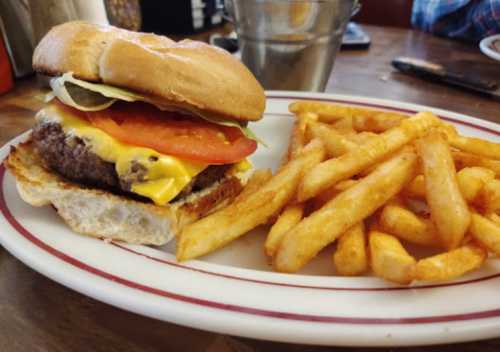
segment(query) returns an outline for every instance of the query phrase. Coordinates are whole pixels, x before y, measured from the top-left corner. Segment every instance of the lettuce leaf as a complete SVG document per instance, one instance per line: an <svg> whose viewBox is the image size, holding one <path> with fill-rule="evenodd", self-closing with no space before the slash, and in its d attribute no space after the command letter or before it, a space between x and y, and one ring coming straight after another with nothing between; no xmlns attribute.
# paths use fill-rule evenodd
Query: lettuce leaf
<svg viewBox="0 0 500 352"><path fill-rule="evenodd" d="M216 124L222 125L228 127L235 127L239 129L247 138L254 140L259 143L266 147L268 147L266 143L255 135L254 133L249 127L245 126L241 126L238 122L230 120L219 119L211 118L207 116L199 116L209 122Z"/></svg>
<svg viewBox="0 0 500 352"><path fill-rule="evenodd" d="M150 98L130 91L105 84L87 82L73 77L73 73L69 72L57 77L51 79L50 84L53 91L51 97L50 92L46 99L50 100L55 96L65 104L82 111L98 111L106 109L118 100L130 102L141 101L153 104L163 111L169 108ZM238 128L248 138L256 141L267 147L265 143L256 137L256 136L247 126L243 127L237 121L208 117L201 114L196 115L209 122L225 126Z"/></svg>

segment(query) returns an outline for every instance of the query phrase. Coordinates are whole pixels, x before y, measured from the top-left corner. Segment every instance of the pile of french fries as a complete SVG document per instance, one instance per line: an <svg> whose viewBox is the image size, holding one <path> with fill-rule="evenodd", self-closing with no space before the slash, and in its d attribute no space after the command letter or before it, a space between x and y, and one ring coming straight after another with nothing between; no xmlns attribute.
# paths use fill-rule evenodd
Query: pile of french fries
<svg viewBox="0 0 500 352"><path fill-rule="evenodd" d="M274 176L267 170L255 171L242 192L232 204L184 228L178 237L177 258L181 261L199 257L220 248L258 226L265 224L271 225L263 250L277 272L296 273L322 250L332 252L332 262L338 275L357 276L370 273L394 283L407 284L417 281L433 282L454 279L481 267L490 254L500 254L500 143L462 136L453 127L429 112L422 112L412 116L364 108L310 101L297 101L288 107L296 119L291 137L286 160ZM431 247L436 255L417 259L407 248Z"/></svg>

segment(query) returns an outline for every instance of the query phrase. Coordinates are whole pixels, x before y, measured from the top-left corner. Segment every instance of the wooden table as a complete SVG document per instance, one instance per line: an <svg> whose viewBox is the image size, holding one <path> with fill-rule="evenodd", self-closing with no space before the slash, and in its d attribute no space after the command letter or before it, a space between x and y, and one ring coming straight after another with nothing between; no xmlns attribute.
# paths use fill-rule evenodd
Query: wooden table
<svg viewBox="0 0 500 352"><path fill-rule="evenodd" d="M53 282L28 268L0 247L0 352L27 351L48 351L52 352L73 351L203 351L207 352L256 351L344 351L344 348L331 349L273 343L225 336L165 323L123 311L93 300ZM391 58L402 55L433 59L460 60L473 60L475 63L465 63L466 67L476 66L484 70L499 71L500 66L481 55L477 47L437 38L422 33L406 30L375 27L366 27L373 40L371 50L340 52L327 91L331 92L379 97L424 104L447 109L494 121L500 122L500 103L448 87L426 82L394 72L390 65ZM7 95L0 97L0 141L1 145L28 128L33 124L32 114L43 105L43 96L32 77L18 83L15 89ZM500 349L500 339L443 347L409 348L404 351L496 351ZM395 349L381 349L386 352Z"/></svg>

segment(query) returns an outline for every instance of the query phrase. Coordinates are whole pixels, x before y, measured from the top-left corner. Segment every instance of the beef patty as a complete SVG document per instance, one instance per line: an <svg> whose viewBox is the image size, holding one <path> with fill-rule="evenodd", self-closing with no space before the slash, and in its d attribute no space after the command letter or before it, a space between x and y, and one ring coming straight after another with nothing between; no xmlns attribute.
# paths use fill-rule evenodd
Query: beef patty
<svg viewBox="0 0 500 352"><path fill-rule="evenodd" d="M90 149L80 137L66 135L60 125L56 123L39 123L33 128L32 137L36 147L47 166L67 179L90 186L104 189L118 194L129 193L132 181L143 179L145 170L141 164L132 165L132 172L125 178L121 179L116 172L114 164L103 160L90 150ZM192 179L174 200L180 199L191 193L205 188L222 179L232 165L211 165Z"/></svg>

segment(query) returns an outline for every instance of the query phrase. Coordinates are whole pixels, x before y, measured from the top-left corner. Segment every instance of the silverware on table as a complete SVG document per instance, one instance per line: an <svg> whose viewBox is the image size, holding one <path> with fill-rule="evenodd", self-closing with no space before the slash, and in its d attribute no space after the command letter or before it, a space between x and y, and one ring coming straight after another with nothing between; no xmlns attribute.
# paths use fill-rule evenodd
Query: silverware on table
<svg viewBox="0 0 500 352"><path fill-rule="evenodd" d="M392 60L392 65L401 72L413 75L428 80L445 84L464 89L500 100L500 89L499 82L493 79L489 79L482 77L470 70L466 72L451 69L444 65L424 60L407 57L399 57Z"/></svg>

